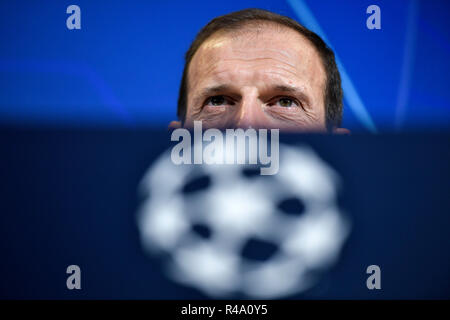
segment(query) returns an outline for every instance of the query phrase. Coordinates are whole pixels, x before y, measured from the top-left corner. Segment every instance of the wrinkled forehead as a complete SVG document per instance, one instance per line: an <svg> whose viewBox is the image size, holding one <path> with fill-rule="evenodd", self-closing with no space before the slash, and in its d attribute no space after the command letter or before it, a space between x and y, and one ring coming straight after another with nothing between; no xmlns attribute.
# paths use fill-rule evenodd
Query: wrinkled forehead
<svg viewBox="0 0 450 320"><path fill-rule="evenodd" d="M206 78L210 77L219 70L233 72L233 60L239 64L246 63L255 63L260 60L262 66L283 65L292 72L302 76L306 73L314 71L314 80L324 85L326 76L322 61L316 49L310 41L297 31L285 26L270 22L268 23L250 24L235 30L221 30L215 33L202 44L192 58L188 71L188 88L191 88Z"/></svg>

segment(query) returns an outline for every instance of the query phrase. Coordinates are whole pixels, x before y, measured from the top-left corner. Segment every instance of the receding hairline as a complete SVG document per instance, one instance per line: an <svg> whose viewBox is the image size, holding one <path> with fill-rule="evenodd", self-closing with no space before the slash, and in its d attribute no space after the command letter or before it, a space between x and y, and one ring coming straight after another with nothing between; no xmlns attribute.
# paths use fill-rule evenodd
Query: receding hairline
<svg viewBox="0 0 450 320"><path fill-rule="evenodd" d="M253 19L251 20L241 21L235 24L223 27L211 33L208 37L204 39L200 45L195 51L192 56L189 62L190 63L193 59L198 51L214 38L225 37L231 35L233 39L239 38L243 35L251 34L255 34L257 36L264 33L264 29L268 27L276 28L276 32L281 32L284 30L290 30L294 34L305 40L316 53L320 56L320 52L312 41L293 26L289 26L280 22L268 20L260 19Z"/></svg>
<svg viewBox="0 0 450 320"><path fill-rule="evenodd" d="M295 28L281 23L281 22L274 21L262 19L253 19L241 21L237 23L225 26L215 31L211 34L204 41L205 43L209 39L219 34L237 34L239 35L248 33L259 32L263 29L267 27L273 27L279 29L290 29L300 34Z"/></svg>

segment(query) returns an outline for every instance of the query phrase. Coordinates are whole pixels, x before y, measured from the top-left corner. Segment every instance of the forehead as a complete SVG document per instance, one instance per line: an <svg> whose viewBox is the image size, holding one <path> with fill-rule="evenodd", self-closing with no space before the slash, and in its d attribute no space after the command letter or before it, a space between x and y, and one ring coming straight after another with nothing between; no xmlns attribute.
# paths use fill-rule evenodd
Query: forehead
<svg viewBox="0 0 450 320"><path fill-rule="evenodd" d="M295 30L284 26L272 23L264 23L256 27L246 26L236 31L220 31L215 33L202 44L195 54L190 64L188 72L188 85L189 89L216 82L226 80L231 81L238 80L247 69L258 78L264 79L270 77L285 79L289 82L302 82L303 86L317 87L324 88L326 76L322 61L316 49L308 39Z"/></svg>

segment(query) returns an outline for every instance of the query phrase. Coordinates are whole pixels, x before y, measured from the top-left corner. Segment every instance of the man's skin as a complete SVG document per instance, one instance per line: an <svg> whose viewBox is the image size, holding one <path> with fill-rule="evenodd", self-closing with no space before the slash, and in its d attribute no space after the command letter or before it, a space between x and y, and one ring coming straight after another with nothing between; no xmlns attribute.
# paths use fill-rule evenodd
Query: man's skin
<svg viewBox="0 0 450 320"><path fill-rule="evenodd" d="M232 33L219 31L204 42L195 54L189 67L188 78L187 112L184 127L191 128L194 121L201 120L204 128L277 128L283 131L326 132L324 97L326 82L326 73L320 57L312 44L298 32L287 27L268 22L252 24ZM348 133L347 129L333 128L334 133ZM180 127L182 123L175 121L169 125L173 128Z"/></svg>

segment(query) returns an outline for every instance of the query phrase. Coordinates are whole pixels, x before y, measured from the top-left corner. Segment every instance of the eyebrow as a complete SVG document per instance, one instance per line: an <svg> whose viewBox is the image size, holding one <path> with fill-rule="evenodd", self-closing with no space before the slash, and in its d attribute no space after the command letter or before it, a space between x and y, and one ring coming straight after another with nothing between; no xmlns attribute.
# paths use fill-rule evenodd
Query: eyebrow
<svg viewBox="0 0 450 320"><path fill-rule="evenodd" d="M301 92L303 91L298 88L293 86L281 85L276 85L271 88L275 89L276 91L289 92Z"/></svg>
<svg viewBox="0 0 450 320"><path fill-rule="evenodd" d="M201 96L206 96L214 94L221 92L230 90L232 86L228 85L223 84L225 85L218 85L206 88L201 91Z"/></svg>
<svg viewBox="0 0 450 320"><path fill-rule="evenodd" d="M230 90L232 88L230 85L222 84L224 85L220 85L209 87L208 87L202 90L201 94L205 96L208 95L224 91ZM305 93L299 88L294 86L284 85L275 85L271 87L272 90L277 91L293 93Z"/></svg>

